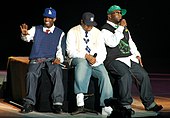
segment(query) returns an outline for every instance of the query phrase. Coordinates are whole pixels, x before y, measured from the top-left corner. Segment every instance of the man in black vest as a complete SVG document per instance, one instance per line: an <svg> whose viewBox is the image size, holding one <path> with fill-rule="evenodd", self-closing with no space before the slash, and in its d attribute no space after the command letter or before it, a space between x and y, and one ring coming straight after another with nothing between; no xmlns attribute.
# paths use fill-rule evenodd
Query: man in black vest
<svg viewBox="0 0 170 118"><path fill-rule="evenodd" d="M51 81L53 86L52 88L53 88L51 95L52 103L52 107L55 113L61 113L62 111L62 106L64 99L64 89L62 81L62 70L60 65L64 60L64 53L65 49L61 47L65 47L65 42L64 44L65 38L65 33L59 28L53 25L56 19L56 11L52 8L47 8L44 10L43 17L44 25L41 25L33 27L29 30L27 24L23 24L20 26L21 30L21 39L27 42L28 42L32 41L33 43L31 52L29 58L30 62L29 63L28 71L26 77L26 96L24 99L24 104L22 109L21 110L22 113L25 113L32 112L34 107L36 103L36 94L38 83L38 79L41 75L41 69L45 67L50 76Z"/></svg>
<svg viewBox="0 0 170 118"><path fill-rule="evenodd" d="M101 29L105 39L105 43L107 51L107 56L105 61L104 62L106 68L110 74L110 78L115 79L117 80L118 84L118 94L120 98L121 104L128 109L131 109L133 115L134 114L134 110L132 110L131 105L133 101L133 99L131 93L132 81L134 80L137 87L140 93L140 97L143 104L145 108L145 110L158 112L159 111L163 108L162 105L158 105L155 103L149 76L145 69L143 67L140 53L137 48L131 37L130 33L127 28L127 24L125 19L122 19L122 16L126 14L126 9L122 9L118 6L117 5L113 5L107 10L108 18L106 24L103 25Z"/></svg>

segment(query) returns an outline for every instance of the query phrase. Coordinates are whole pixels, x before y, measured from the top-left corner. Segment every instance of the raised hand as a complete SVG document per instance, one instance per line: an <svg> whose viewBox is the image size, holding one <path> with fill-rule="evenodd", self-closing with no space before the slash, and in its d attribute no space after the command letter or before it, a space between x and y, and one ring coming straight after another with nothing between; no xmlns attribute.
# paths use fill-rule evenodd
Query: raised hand
<svg viewBox="0 0 170 118"><path fill-rule="evenodd" d="M21 32L23 35L29 35L28 30L28 25L24 23L25 24L21 24L20 26Z"/></svg>

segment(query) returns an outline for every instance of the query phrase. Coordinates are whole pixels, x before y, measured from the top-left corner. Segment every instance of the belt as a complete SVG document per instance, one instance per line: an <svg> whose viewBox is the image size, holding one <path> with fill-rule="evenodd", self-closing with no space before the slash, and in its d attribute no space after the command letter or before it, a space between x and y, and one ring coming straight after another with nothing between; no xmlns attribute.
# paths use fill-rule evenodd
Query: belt
<svg viewBox="0 0 170 118"><path fill-rule="evenodd" d="M36 58L38 59L33 59L29 62L32 63L38 63L47 62L51 62L55 59L53 58Z"/></svg>

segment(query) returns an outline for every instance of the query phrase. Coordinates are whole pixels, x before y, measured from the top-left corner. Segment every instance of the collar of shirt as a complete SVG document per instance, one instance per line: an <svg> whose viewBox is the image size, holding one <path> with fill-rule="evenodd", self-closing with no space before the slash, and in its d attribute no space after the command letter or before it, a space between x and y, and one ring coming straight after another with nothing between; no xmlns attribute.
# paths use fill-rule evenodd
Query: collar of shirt
<svg viewBox="0 0 170 118"><path fill-rule="evenodd" d="M43 32L46 32L47 29L50 30L49 33L53 33L53 32L55 28L54 24L53 26L49 28L45 27L43 27Z"/></svg>
<svg viewBox="0 0 170 118"><path fill-rule="evenodd" d="M81 35L84 36L85 36L85 31L82 27L81 25ZM93 28L89 31L88 32L88 37L90 37L91 33L91 32L93 29Z"/></svg>
<svg viewBox="0 0 170 118"><path fill-rule="evenodd" d="M112 22L107 20L107 23L111 25L112 26L117 29L117 28L120 26Z"/></svg>

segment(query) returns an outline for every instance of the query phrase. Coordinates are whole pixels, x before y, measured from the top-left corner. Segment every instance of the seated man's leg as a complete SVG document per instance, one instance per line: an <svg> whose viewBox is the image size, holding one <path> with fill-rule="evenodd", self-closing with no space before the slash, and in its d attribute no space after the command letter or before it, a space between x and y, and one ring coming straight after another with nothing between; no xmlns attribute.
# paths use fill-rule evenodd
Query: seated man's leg
<svg viewBox="0 0 170 118"><path fill-rule="evenodd" d="M84 112L83 110L84 108L84 93L87 93L88 91L89 84L91 76L92 70L91 66L89 64L85 59L76 58L72 60L72 64L75 68L75 72L74 73L75 77L74 80L75 78L74 83L74 92L76 95L77 107L78 107L76 111L72 113L72 115Z"/></svg>
<svg viewBox="0 0 170 118"><path fill-rule="evenodd" d="M21 110L22 113L27 113L33 111L33 108L36 103L36 93L38 82L38 78L40 77L41 73L41 68L44 67L44 63L30 63L28 69L28 71L26 77L26 97L22 99L24 99L24 104L22 109Z"/></svg>
<svg viewBox="0 0 170 118"><path fill-rule="evenodd" d="M140 97L143 104L146 110L152 111L156 111L156 112L162 109L163 107L161 105L157 105L154 101L154 96L152 92L152 89L149 76L145 69L138 64L134 62L132 62L132 68L130 69L135 80L135 83L140 93Z"/></svg>
<svg viewBox="0 0 170 118"><path fill-rule="evenodd" d="M132 110L132 114L134 114L134 112L131 107L131 105L133 101L132 95L131 95L132 79L131 74L129 70L129 67L125 64L117 60L113 60L109 66L108 65L107 69L110 74L110 75L115 76L109 79L116 79L118 86L119 89L117 90L119 91L118 95L122 105L128 109Z"/></svg>
<svg viewBox="0 0 170 118"><path fill-rule="evenodd" d="M100 106L103 107L102 110L102 114L105 115L110 115L112 111L112 108L110 107L106 107L104 101L105 99L109 99L109 98L113 97L113 91L111 83L109 78L108 73L105 68L103 64L100 65L96 67L93 67L93 75L94 77L99 79L98 83L100 88L99 89L100 95L101 93L100 100Z"/></svg>
<svg viewBox="0 0 170 118"><path fill-rule="evenodd" d="M46 62L48 66L48 72L50 75L51 80L52 82L53 88L52 92L51 97L53 101L53 109L55 113L61 113L62 111L62 107L64 99L64 88L62 78L63 80L62 70L60 66L61 65L55 64L50 63L52 62Z"/></svg>
<svg viewBox="0 0 170 118"><path fill-rule="evenodd" d="M109 77L112 85L114 95L113 93L113 97L115 98L119 98L119 92L118 79L116 78L118 78L115 74L111 74L108 70Z"/></svg>

